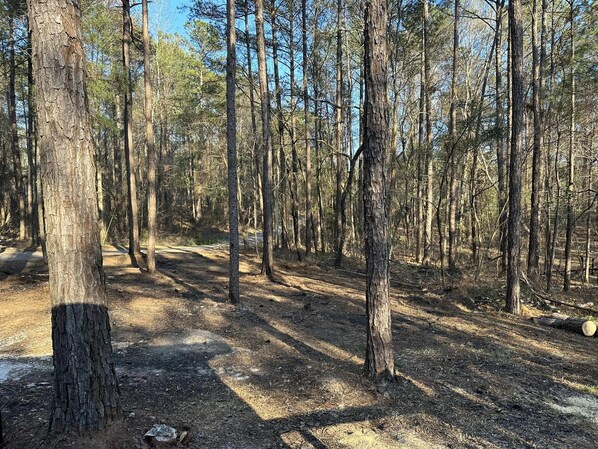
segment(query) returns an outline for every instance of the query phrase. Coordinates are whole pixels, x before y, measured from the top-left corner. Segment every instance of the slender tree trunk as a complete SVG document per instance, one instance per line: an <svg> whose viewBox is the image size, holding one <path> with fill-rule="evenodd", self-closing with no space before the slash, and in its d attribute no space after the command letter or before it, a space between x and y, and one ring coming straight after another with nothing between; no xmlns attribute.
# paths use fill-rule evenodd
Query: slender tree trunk
<svg viewBox="0 0 598 449"><path fill-rule="evenodd" d="M544 15L544 7L539 11L538 4L539 0L534 0L532 15L532 63L533 85L533 144L532 177L531 207L530 216L530 230L528 252L527 274L532 281L536 280L539 274L539 243L541 206L543 169L543 126L542 122L543 116L542 108L543 100L542 90L543 88L542 77L543 55L540 50L541 45L539 41L538 24L538 14ZM544 23L542 18L542 29Z"/></svg>
<svg viewBox="0 0 598 449"><path fill-rule="evenodd" d="M520 314L520 253L521 247L520 226L521 204L521 178L522 140L524 123L525 93L525 82L523 72L523 25L521 0L510 0L509 5L509 20L511 59L511 86L512 96L511 144L509 190L508 244L507 286L506 301L506 311L515 314Z"/></svg>
<svg viewBox="0 0 598 449"><path fill-rule="evenodd" d="M139 235L139 213L137 197L136 163L134 153L133 134L132 87L130 61L130 46L132 42L132 23L130 15L130 0L122 0L123 16L123 40L122 45L124 76L125 80L124 85L125 92L124 99L124 120L126 173L128 198L127 197L128 211L129 253L133 265L138 266L142 260L140 248Z"/></svg>
<svg viewBox="0 0 598 449"><path fill-rule="evenodd" d="M256 10L256 28L258 59L258 66L262 123L263 145L264 143L262 192L263 200L263 248L262 271L269 279L273 280L273 268L274 264L273 255L273 242L272 229L273 225L272 208L272 188L271 184L272 164L272 146L270 126L270 98L267 75L266 55L264 31L264 23L263 0L255 0Z"/></svg>
<svg viewBox="0 0 598 449"><path fill-rule="evenodd" d="M155 142L153 120L153 94L152 87L149 27L148 8L148 0L142 0L143 32L144 64L144 79L145 101L144 110L146 125L147 170L148 184L148 236L147 259L147 268L149 273L154 273L156 270L155 247L156 242L157 212L156 177L156 159Z"/></svg>
<svg viewBox="0 0 598 449"><path fill-rule="evenodd" d="M281 248L284 250L288 249L288 234L286 226L286 218L287 174L286 156L284 149L284 121L282 101L282 91L280 83L280 73L278 53L279 48L278 41L278 34L277 15L273 10L271 14L272 34L273 68L274 68L275 93L278 127L279 165L280 187L279 205L280 203L280 216L281 230L280 234Z"/></svg>
<svg viewBox="0 0 598 449"><path fill-rule="evenodd" d="M432 228L434 212L434 199L433 195L434 181L434 165L433 142L432 117L431 106L431 67L429 49L430 20L428 0L423 0L424 40L424 84L423 88L424 92L425 110L426 144L425 164L426 194L424 213L425 218L423 258L423 263L427 265L430 261L432 246Z"/></svg>
<svg viewBox="0 0 598 449"><path fill-rule="evenodd" d="M342 20L343 0L337 0L337 22L336 45L336 87L335 120L335 174L336 172L335 185L334 216L334 251L338 253L341 236L341 213L340 206L342 195L342 166L345 162L342 158L343 152L342 132L343 126L343 108L342 87L343 83L342 60L343 56L342 49Z"/></svg>
<svg viewBox="0 0 598 449"><path fill-rule="evenodd" d="M296 101L293 91L295 83L294 20L293 16L294 12L294 0L289 2L290 13L289 22L289 61L290 65L289 69L290 87L290 127L289 132L291 144L292 166L291 164L292 172L290 191L291 189L293 227L294 244L298 260L302 260L300 248L299 202L298 199L299 192L298 185L298 178L299 164L296 141L296 122L295 115Z"/></svg>
<svg viewBox="0 0 598 449"><path fill-rule="evenodd" d="M308 81L308 50L307 27L307 0L302 0L302 65L304 113L305 141L306 160L305 169L305 205L306 209L305 242L305 252L307 258L311 251L314 224L314 220L311 202L311 146L310 123L309 104Z"/></svg>
<svg viewBox="0 0 598 449"><path fill-rule="evenodd" d="M574 182L575 130L575 68L574 70L575 56L574 23L574 0L569 0L570 8L570 34L571 50L569 65L570 63L570 117L569 140L567 193L566 192L567 210L566 237L565 246L565 271L563 288L565 292L570 289L571 281L572 258L571 256L575 224L574 207L574 201L573 197L575 190Z"/></svg>
<svg viewBox="0 0 598 449"><path fill-rule="evenodd" d="M550 291L552 287L552 279L555 256L556 256L556 246L560 222L560 212L561 184L558 167L560 155L560 150L561 134L557 121L557 139L555 147L555 156L554 161L555 167L556 193L555 191L556 203L554 209L555 210L553 224L552 233L550 236L548 251L548 258L546 270L546 287L547 291Z"/></svg>
<svg viewBox="0 0 598 449"><path fill-rule="evenodd" d="M457 184L458 180L457 171L457 143L457 98L456 87L458 72L459 23L459 0L454 0L453 46L452 74L451 83L451 98L449 128L450 141L449 146L449 154L447 158L449 165L446 169L450 171L448 198L449 216L448 225L448 261L449 269L452 270L456 267L457 247L456 235L457 231Z"/></svg>
<svg viewBox="0 0 598 449"><path fill-rule="evenodd" d="M498 209L500 264L502 271L506 270L507 262L507 218L508 214L507 199L508 168L507 159L507 149L505 145L505 131L503 113L502 80L502 42L503 12L504 0L496 0L495 7L496 12L495 29L496 37L495 72L495 101L496 105L495 124L498 182Z"/></svg>
<svg viewBox="0 0 598 449"><path fill-rule="evenodd" d="M15 185L17 193L19 221L19 240L25 240L27 237L26 218L26 208L25 191L23 187L23 180L21 158L21 152L19 146L19 139L17 123L16 98L16 75L15 52L15 35L14 12L10 11L9 14L9 102L8 100L11 138L11 147L13 158Z"/></svg>
<svg viewBox="0 0 598 449"><path fill-rule="evenodd" d="M51 0L42 2L30 0L28 4L31 23L33 63L35 76L43 173L42 178L44 183L50 284L50 294L52 302L52 335L54 354L54 397L51 409L50 430L60 432L73 430L79 432L103 428L120 417L119 392L112 356L108 310L106 306L95 182L96 177L89 115L85 91L84 47L82 42L80 2Z"/></svg>
<svg viewBox="0 0 598 449"><path fill-rule="evenodd" d="M592 221L592 215L591 211L593 203L593 198L588 199L586 215L585 241L584 245L585 255L584 253L583 276L583 280L584 284L589 284L590 280L590 273L591 265L590 261L591 257L591 233L592 229L591 225ZM591 192L593 188L592 180L593 170L593 161L586 157L587 183L587 189ZM590 138L589 147L589 154L592 154L592 141Z"/></svg>
<svg viewBox="0 0 598 449"><path fill-rule="evenodd" d="M234 303L239 302L239 263L238 200L237 193L238 189L237 178L236 117L236 39L235 16L235 0L227 0L227 68L226 72L227 106L227 145L228 167L228 195L229 217L229 302Z"/></svg>
<svg viewBox="0 0 598 449"><path fill-rule="evenodd" d="M384 378L394 379L394 359L392 342L391 315L389 292L389 280L387 224L387 185L385 164L389 141L389 122L387 77L388 69L386 28L388 17L386 0L367 0L365 4L365 63L365 102L363 187L366 266L366 313L368 322L367 331L367 345L365 361L365 371L368 377L377 380Z"/></svg>
<svg viewBox="0 0 598 449"><path fill-rule="evenodd" d="M35 138L34 140L35 130L35 106L33 100L33 92L34 88L33 75L33 70L31 56L31 34L29 31L28 38L27 79L27 147L28 169L28 210L27 214L29 218L30 236L32 241L32 245L36 246L39 242L39 222L37 214L37 203L38 199L36 186L37 182L37 166L34 148Z"/></svg>
<svg viewBox="0 0 598 449"><path fill-rule="evenodd" d="M255 88L253 75L251 43L249 31L249 0L244 0L244 7L245 42L247 57L247 64L249 87L250 113L251 118L252 136L250 150L251 148L251 159L255 173L254 180L257 188L252 189L255 194L254 198L253 217L254 227L256 230L256 253L257 251L257 243L258 211L257 205L259 201L259 210L263 212L263 197L260 192L262 191L262 180L261 176L258 149L256 144L258 132L257 128L256 111L256 105L254 91Z"/></svg>

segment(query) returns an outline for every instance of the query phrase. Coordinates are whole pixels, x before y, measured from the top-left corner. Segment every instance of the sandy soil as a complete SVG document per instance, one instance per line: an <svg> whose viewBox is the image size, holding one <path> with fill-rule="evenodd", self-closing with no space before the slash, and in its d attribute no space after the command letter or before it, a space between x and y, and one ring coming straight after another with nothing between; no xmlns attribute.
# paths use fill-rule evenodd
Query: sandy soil
<svg viewBox="0 0 598 449"><path fill-rule="evenodd" d="M393 266L393 325L398 379L395 385L376 385L363 378L361 371L365 343L364 280L357 268L335 270L319 259L299 264L281 256L278 265L278 283L270 283L259 275L258 259L248 252L242 259L242 305L234 307L226 303L226 254L217 248L188 248L159 255L160 274L152 278L128 266L127 256L111 255L105 259L117 369L120 379L125 419L102 434L52 437L46 433L52 381L49 303L46 272L39 262L0 267L0 379L3 397L14 396L2 413L6 447L11 449L58 448L146 448L142 435L156 422L191 431L190 447L223 449L320 448L595 448L598 440L598 340L554 329L537 327L525 317L510 317L495 309L503 293L500 284L475 282L464 276L443 287L434 271L404 264Z"/></svg>

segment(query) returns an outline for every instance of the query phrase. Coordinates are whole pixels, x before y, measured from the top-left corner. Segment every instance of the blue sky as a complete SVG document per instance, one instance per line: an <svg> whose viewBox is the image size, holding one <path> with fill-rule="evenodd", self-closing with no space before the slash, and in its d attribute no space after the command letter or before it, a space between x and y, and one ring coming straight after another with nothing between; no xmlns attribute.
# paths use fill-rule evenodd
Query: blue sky
<svg viewBox="0 0 598 449"><path fill-rule="evenodd" d="M154 27L159 27L162 31L175 32L182 34L186 34L184 25L187 20L187 13L184 11L180 11L180 8L189 5L192 0L156 0L150 3L149 8L151 17Z"/></svg>

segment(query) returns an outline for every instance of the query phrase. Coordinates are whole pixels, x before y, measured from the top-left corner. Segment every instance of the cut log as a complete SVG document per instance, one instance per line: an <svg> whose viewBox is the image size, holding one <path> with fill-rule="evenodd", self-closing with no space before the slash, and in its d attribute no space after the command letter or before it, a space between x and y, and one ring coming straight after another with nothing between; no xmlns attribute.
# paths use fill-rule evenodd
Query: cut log
<svg viewBox="0 0 598 449"><path fill-rule="evenodd" d="M597 325L595 321L578 318L575 318L560 314L555 313L550 317L535 317L532 319L534 323L545 326L548 326L560 329L564 329L573 332L589 337L595 336L597 329Z"/></svg>

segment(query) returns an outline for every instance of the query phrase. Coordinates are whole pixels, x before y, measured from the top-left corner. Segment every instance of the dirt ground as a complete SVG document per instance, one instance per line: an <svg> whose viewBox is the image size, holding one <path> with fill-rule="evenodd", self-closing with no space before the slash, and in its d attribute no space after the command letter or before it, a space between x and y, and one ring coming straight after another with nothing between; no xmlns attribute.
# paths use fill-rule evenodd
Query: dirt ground
<svg viewBox="0 0 598 449"><path fill-rule="evenodd" d="M587 338L560 330L537 327L525 317L510 317L497 310L496 304L502 297L501 284L475 282L464 275L443 287L436 272L404 263L393 266L393 325L398 381L391 385L374 385L361 374L365 344L364 279L357 268L334 270L324 260L313 258L310 264L291 261L291 256L278 258L278 283L270 283L259 275L259 260L249 251L242 258L242 303L238 306L227 305L227 255L220 248L200 247L163 252L159 257L159 274L153 278L130 267L126 255L108 255L105 260L117 370L120 380L124 420L100 435L50 437L46 432L52 385L50 307L46 272L41 263L5 265L0 272L0 383L2 396L15 395L2 412L6 449L114 448L127 449L147 448L142 436L153 424L162 423L191 432L190 448L239 449L294 448L348 448L365 449L404 448L596 448L598 440L598 338ZM585 297L595 296L596 289L584 291Z"/></svg>

